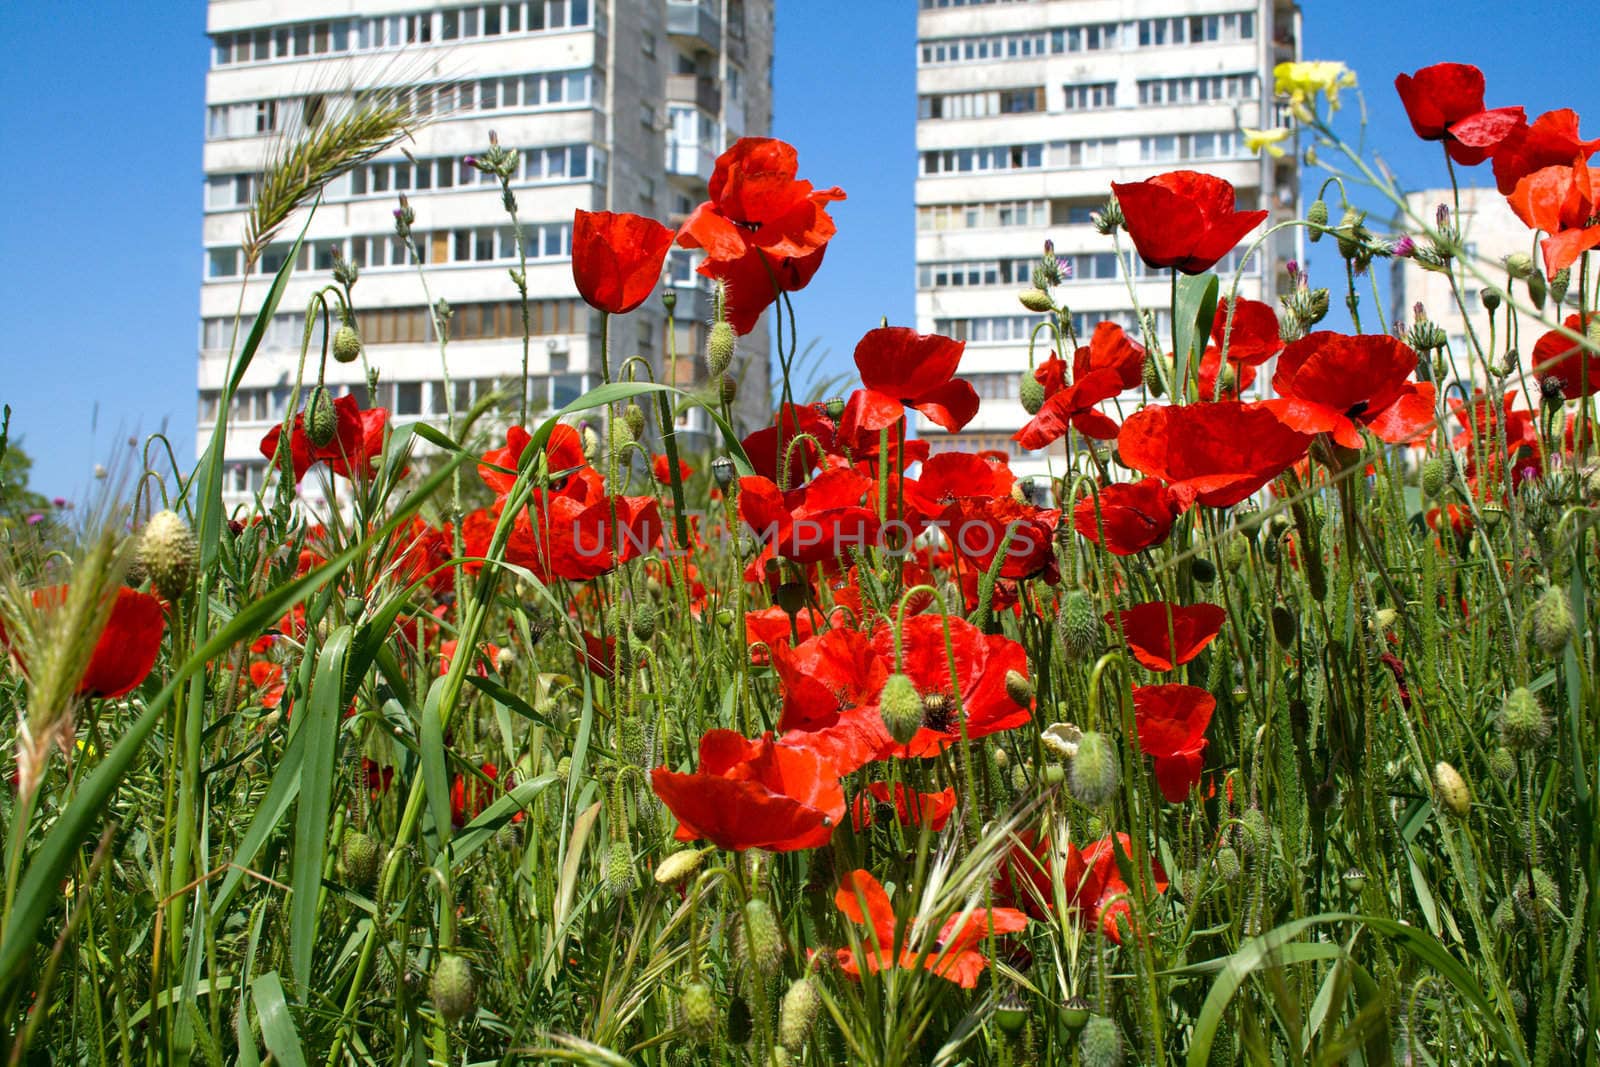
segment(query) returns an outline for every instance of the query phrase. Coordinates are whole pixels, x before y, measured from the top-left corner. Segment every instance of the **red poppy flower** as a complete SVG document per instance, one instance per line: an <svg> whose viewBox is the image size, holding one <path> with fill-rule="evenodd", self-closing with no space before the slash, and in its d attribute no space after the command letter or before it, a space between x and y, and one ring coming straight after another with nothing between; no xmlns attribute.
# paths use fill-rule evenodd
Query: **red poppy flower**
<svg viewBox="0 0 1600 1067"><path fill-rule="evenodd" d="M864 968L869 973L896 968L915 970L921 967L964 988L974 988L989 962L975 946L988 937L1019 932L1027 927L1027 916L1011 908L980 908L961 912L944 922L932 944L898 943L896 936L898 925L894 909L880 882L866 870L847 871L834 898L836 907L853 922L870 928L861 939L861 957L847 947L835 951L840 970L850 977L859 979ZM908 937L917 937L918 928L910 927Z"/></svg>
<svg viewBox="0 0 1600 1067"><path fill-rule="evenodd" d="M1532 374L1542 383L1554 380L1559 383L1562 394L1571 401L1600 391L1600 354L1556 330L1550 330L1543 334L1535 344L1531 358ZM1568 316L1563 323L1566 329L1583 335L1587 324L1575 313ZM1590 312L1589 318L1593 319L1597 313Z"/></svg>
<svg viewBox="0 0 1600 1067"><path fill-rule="evenodd" d="M674 232L653 219L630 213L590 212L580 209L575 212L572 234L572 272L580 295L593 308L614 314L626 314L641 305L652 293L659 279L665 258L674 240Z"/></svg>
<svg viewBox="0 0 1600 1067"><path fill-rule="evenodd" d="M1452 533L1458 538L1466 538L1474 528L1474 522L1470 510L1464 506L1451 503L1442 508L1436 507L1429 509L1425 516L1426 524L1436 532L1441 532L1441 523L1447 523Z"/></svg>
<svg viewBox="0 0 1600 1067"><path fill-rule="evenodd" d="M668 456L664 454L654 455L652 461L652 473L656 482L663 485L671 485L673 478L672 467ZM678 477L680 482L687 482L694 472L688 463L679 458L678 465Z"/></svg>
<svg viewBox="0 0 1600 1067"><path fill-rule="evenodd" d="M363 776L371 799L375 801L391 787L395 772L394 766L382 766L367 757L362 757L361 763Z"/></svg>
<svg viewBox="0 0 1600 1067"><path fill-rule="evenodd" d="M1098 523L1095 497L1085 496L1074 506L1074 524L1077 532L1091 542L1099 543L1100 525L1104 527L1106 537L1104 548L1116 555L1130 555L1165 541L1182 507L1181 503L1159 479L1147 478L1133 483L1114 483L1100 489Z"/></svg>
<svg viewBox="0 0 1600 1067"><path fill-rule="evenodd" d="M448 592L453 586L454 573L452 568L446 565L452 557L451 527L447 525L436 530L419 517L414 518L397 532L394 542L397 549L395 559L398 580L407 584L425 581L430 591L437 595Z"/></svg>
<svg viewBox="0 0 1600 1067"><path fill-rule="evenodd" d="M1016 480L1006 461L992 462L977 454L951 451L932 456L923 462L919 479L906 482L907 501L926 519L936 518L951 504L965 499L987 500L1009 497Z"/></svg>
<svg viewBox="0 0 1600 1067"><path fill-rule="evenodd" d="M1471 478L1487 475L1490 480L1500 481L1507 460L1518 483L1530 474L1537 475L1542 468L1542 453L1538 429L1533 412L1515 407L1518 391L1510 390L1504 394L1500 405L1493 404L1481 390L1475 390L1472 402L1453 401L1452 412L1464 429L1453 440L1453 445L1464 452L1466 459L1465 473ZM1499 452L1499 437L1504 434L1505 453Z"/></svg>
<svg viewBox="0 0 1600 1067"><path fill-rule="evenodd" d="M1052 351L1049 357L1032 370L1033 378L1043 387L1046 400L1067 385L1069 365ZM1081 347L1078 352L1084 352Z"/></svg>
<svg viewBox="0 0 1600 1067"><path fill-rule="evenodd" d="M772 425L752 432L742 440L742 445L756 475L778 484L780 464L788 463L786 485L797 486L817 464L824 452L833 450L835 442L835 427L812 406L785 403L780 409Z"/></svg>
<svg viewBox="0 0 1600 1067"><path fill-rule="evenodd" d="M877 517L861 504L872 483L850 468L835 468L822 473L801 488L781 493L770 480L755 475L740 479L739 514L772 553L804 565L835 560L852 549L865 550L877 535Z"/></svg>
<svg viewBox="0 0 1600 1067"><path fill-rule="evenodd" d="M1321 330L1288 345L1278 363L1272 384L1280 398L1263 402L1290 428L1305 433L1327 433L1341 446L1358 450L1362 444L1359 427L1365 426L1381 439L1393 443L1404 443L1431 429L1434 421L1434 384L1408 381L1419 360L1415 352L1397 338L1379 334L1351 336Z"/></svg>
<svg viewBox="0 0 1600 1067"><path fill-rule="evenodd" d="M1541 114L1532 124L1511 131L1495 150L1493 158L1493 169L1499 193L1509 196L1521 179L1545 167L1570 164L1579 155L1587 161L1600 147L1600 138L1585 141L1579 136L1579 116L1571 109L1558 109Z"/></svg>
<svg viewBox="0 0 1600 1067"><path fill-rule="evenodd" d="M598 637L584 630L580 635L584 646L579 655L580 666L586 671L604 680L612 680L615 675L616 656L615 652L617 641L615 637Z"/></svg>
<svg viewBox="0 0 1600 1067"><path fill-rule="evenodd" d="M1069 387L1061 389L1048 398L1038 412L1012 438L1025 449L1035 451L1046 448L1064 436L1070 426L1088 437L1100 440L1114 439L1118 433L1118 425L1098 409L1099 404L1119 394L1123 387L1117 371L1109 368L1100 368L1080 377Z"/></svg>
<svg viewBox="0 0 1600 1067"><path fill-rule="evenodd" d="M276 709L281 705L286 689L283 679L283 666L269 661L256 659L251 661L249 668L249 676L252 686L261 691L259 701L262 707L268 709Z"/></svg>
<svg viewBox="0 0 1600 1067"><path fill-rule="evenodd" d="M513 488L522 454L531 440L531 435L519 425L506 429L506 446L485 452L478 467L480 476L499 499ZM545 470L556 483L560 483L565 476L587 466L581 435L577 429L564 423L557 423L544 446Z"/></svg>
<svg viewBox="0 0 1600 1067"><path fill-rule="evenodd" d="M1207 742L1204 735L1216 706L1216 700L1208 691L1194 686L1170 684L1134 687L1133 694L1139 747L1144 754L1153 757L1157 782L1168 802L1177 803L1186 799L1199 782L1204 760L1203 755Z"/></svg>
<svg viewBox="0 0 1600 1067"><path fill-rule="evenodd" d="M774 260L769 254L758 248L752 248L742 257L735 260L705 259L697 269L697 273L722 283L724 287L724 309L729 323L738 335L745 336L754 330L762 313L777 300L780 292L796 292L806 288L822 264L826 248L819 248L807 255Z"/></svg>
<svg viewBox="0 0 1600 1067"><path fill-rule="evenodd" d="M1164 479L1181 501L1197 500L1208 507L1229 507L1257 491L1303 456L1312 438L1283 424L1273 412L1261 405L1230 401L1147 407L1126 418L1118 437L1118 451L1125 465L1148 475Z"/></svg>
<svg viewBox="0 0 1600 1067"><path fill-rule="evenodd" d="M482 774L487 778L487 782L474 775L469 782L467 774L459 773L453 779L450 792L452 820L453 825L459 829L481 813L493 799L498 779L498 769L493 763L486 762L481 765ZM521 821L519 812L512 821ZM392 778L392 768L388 771Z"/></svg>
<svg viewBox="0 0 1600 1067"><path fill-rule="evenodd" d="M1106 613L1106 623L1113 624L1113 615L1120 616L1124 636L1137 661L1151 671L1166 671L1193 659L1216 638L1227 616L1223 607L1207 603L1183 606L1161 601L1153 601L1140 604L1119 613Z"/></svg>
<svg viewBox="0 0 1600 1067"><path fill-rule="evenodd" d="M1600 246L1600 197L1585 158L1581 153L1570 166L1548 166L1520 179L1507 200L1513 211L1528 227L1548 233L1541 246L1547 276L1572 265L1586 251Z"/></svg>
<svg viewBox="0 0 1600 1067"><path fill-rule="evenodd" d="M817 752L842 774L849 774L875 759L892 744L876 701L891 670L866 635L847 629L833 629L806 640L792 649L781 643L771 645L772 663L783 691L783 703L778 725L783 743Z"/></svg>
<svg viewBox="0 0 1600 1067"><path fill-rule="evenodd" d="M1278 354L1284 347L1277 315L1271 306L1263 302L1241 298L1231 304L1226 297L1218 300L1211 331L1211 344L1206 351L1216 348L1219 354L1225 349L1227 361L1241 369L1262 364Z"/></svg>
<svg viewBox="0 0 1600 1067"><path fill-rule="evenodd" d="M478 651L474 668L480 677L487 677L494 668L501 651L500 647L490 642L485 642ZM440 648L439 676L443 677L449 673L452 661L457 651L458 643L454 638L442 642Z"/></svg>
<svg viewBox="0 0 1600 1067"><path fill-rule="evenodd" d="M960 741L963 723L969 741L1021 726L1031 720L1030 706L1019 706L1006 691L1005 678L1010 670L1028 676L1027 655L1021 644L1001 635L988 635L958 616L920 615L905 620L902 631L900 671L909 677L924 701L924 724L904 747L892 743L881 755L916 757L935 755ZM873 646L890 671L894 670L895 642L893 629L885 623L874 633ZM948 620L952 656L946 656L945 626ZM959 690L959 713L955 699Z"/></svg>
<svg viewBox="0 0 1600 1067"><path fill-rule="evenodd" d="M384 429L389 412L382 408L362 410L354 396L346 395L332 400L337 423L335 435L325 446L313 446L304 428L305 413L296 414L291 426L290 455L295 481L299 482L310 468L320 462L327 462L334 473L351 479L372 473L380 460L384 442ZM272 426L260 443L261 454L270 460L275 457L282 428L281 424Z"/></svg>
<svg viewBox="0 0 1600 1067"><path fill-rule="evenodd" d="M958 432L978 412L979 398L970 382L954 377L966 344L938 335L923 335L908 327L882 327L869 331L856 346L854 357L864 388L852 395L840 422L841 437L890 427L902 414L902 406L913 408L949 432Z"/></svg>
<svg viewBox="0 0 1600 1067"><path fill-rule="evenodd" d="M1427 141L1443 141L1450 158L1460 165L1475 165L1482 162L1509 133L1525 124L1525 112L1521 106L1484 110L1485 79L1480 69L1469 64L1441 63L1424 68L1412 75L1400 74L1394 84L1417 136Z"/></svg>
<svg viewBox="0 0 1600 1067"><path fill-rule="evenodd" d="M957 798L953 787L934 793L920 793L909 789L902 783L895 783L892 804L901 825L912 827L926 825L935 832L942 830L955 810ZM852 809L852 822L857 831L873 824L875 817L874 808L879 805L887 807L891 804L891 788L887 782L873 782L868 785L865 792L857 796Z"/></svg>
<svg viewBox="0 0 1600 1067"><path fill-rule="evenodd" d="M1193 276L1209 270L1269 215L1265 210L1236 212L1235 190L1229 182L1214 176L1193 171L1182 170L1162 174L1142 182L1111 184L1131 238L1142 259L1153 268L1171 267Z"/></svg>
<svg viewBox="0 0 1600 1067"><path fill-rule="evenodd" d="M1049 837L1030 830L1019 834L997 887L997 897L1019 903L1027 913L1041 920L1056 908L1058 885L1066 912L1062 919L1100 926L1107 938L1120 945L1124 928L1131 916L1130 891L1116 863L1117 845L1124 854L1131 856L1129 836L1125 834L1109 835L1081 850L1068 842L1058 847ZM1165 891L1169 882L1159 863L1152 860L1153 887L1158 894Z"/></svg>
<svg viewBox="0 0 1600 1067"><path fill-rule="evenodd" d="M1093 372L1104 369L1113 371L1117 376L1121 389L1135 388L1142 383L1145 349L1131 339L1121 325L1114 322L1104 321L1096 325L1088 345L1079 347L1074 355L1073 378L1080 381Z"/></svg>
<svg viewBox="0 0 1600 1067"><path fill-rule="evenodd" d="M78 695L110 699L124 696L142 683L152 670L159 652L165 621L160 600L152 595L125 587L118 589L115 601L76 689ZM42 590L34 594L35 605L64 601L67 589L63 586L53 590Z"/></svg>
<svg viewBox="0 0 1600 1067"><path fill-rule="evenodd" d="M679 840L708 839L720 848L738 851L754 848L780 852L814 848L826 843L845 812L845 803L836 768L814 752L774 741L770 734L751 742L730 729L705 732L700 743L700 768L694 773L677 773L664 766L652 771L652 785L657 795L679 820Z"/></svg>
<svg viewBox="0 0 1600 1067"><path fill-rule="evenodd" d="M1048 570L1055 562L1052 544L1055 528L1060 518L1060 511L1021 504L1009 495L982 499L963 498L948 506L939 516L938 524L956 554L978 571L987 572L997 555L1003 551L1005 556L999 573L1002 578L1021 579L1034 577Z"/></svg>

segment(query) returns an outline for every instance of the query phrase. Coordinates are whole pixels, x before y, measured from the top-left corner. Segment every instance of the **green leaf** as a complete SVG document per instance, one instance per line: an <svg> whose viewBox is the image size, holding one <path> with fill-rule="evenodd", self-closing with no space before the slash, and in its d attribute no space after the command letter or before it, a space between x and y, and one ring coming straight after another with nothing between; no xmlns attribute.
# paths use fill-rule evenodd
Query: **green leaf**
<svg viewBox="0 0 1600 1067"><path fill-rule="evenodd" d="M257 978L252 985L252 994L265 1045L275 1060L287 1067L307 1067L297 1028L289 1009L281 982L276 972L270 972Z"/></svg>
<svg viewBox="0 0 1600 1067"><path fill-rule="evenodd" d="M440 703L445 684L445 678L437 678L431 686L424 703L419 741L423 781L428 807L434 823L440 847L448 846L452 829L452 820Z"/></svg>
<svg viewBox="0 0 1600 1067"><path fill-rule="evenodd" d="M211 908L211 915L214 921L220 917L261 849L287 813L290 806L299 793L301 768L304 761L307 733L301 729L289 738L266 794L262 799L244 835L230 860L228 869Z"/></svg>
<svg viewBox="0 0 1600 1067"><path fill-rule="evenodd" d="M456 834L444 849L441 859L452 867L467 860L489 842L500 829L511 823L515 815L558 779L554 771L541 776L521 782L489 805L476 817Z"/></svg>
<svg viewBox="0 0 1600 1067"><path fill-rule="evenodd" d="M328 820L332 802L340 722L344 707L344 665L353 632L347 625L333 632L319 656L306 712L296 718L298 732L307 734L298 806L295 844L291 868L290 952L292 975L298 989L308 989L315 952L323 869L327 856Z"/></svg>
<svg viewBox="0 0 1600 1067"><path fill-rule="evenodd" d="M1174 314L1175 344L1177 349L1174 353L1176 389L1183 390L1191 376L1191 366L1197 363L1207 343L1218 303L1219 283L1217 276L1210 273L1196 276L1182 275L1178 276Z"/></svg>

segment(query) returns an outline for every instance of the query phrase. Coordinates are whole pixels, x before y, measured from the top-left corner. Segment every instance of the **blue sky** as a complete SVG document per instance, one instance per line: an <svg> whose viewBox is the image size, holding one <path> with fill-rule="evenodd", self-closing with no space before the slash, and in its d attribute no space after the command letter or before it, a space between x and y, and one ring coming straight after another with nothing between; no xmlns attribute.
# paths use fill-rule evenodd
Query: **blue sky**
<svg viewBox="0 0 1600 1067"><path fill-rule="evenodd" d="M34 486L48 495L82 496L91 472L131 435L169 429L181 464L193 462L194 372L200 253L205 4L192 0L150 4L87 0L76 5L0 3L0 204L0 283L9 311L0 357L0 401L14 408L13 429L36 459ZM833 209L840 227L821 273L796 300L801 347L814 340L830 371L848 372L855 340L882 317L909 324L913 309L914 0L779 0L774 132L799 147L802 177L845 188L850 198ZM1577 60L1553 61L1549 8L1443 0L1342 0L1305 5L1306 58L1343 59L1357 70L1368 106L1368 138L1409 188L1445 182L1437 146L1415 141L1392 89L1393 74L1447 59L1476 63L1488 76L1490 106L1525 104L1530 115L1565 105L1588 117L1585 134L1600 132L1600 83L1575 76ZM1586 57L1600 45L1600 29L1566 18L1560 30L1565 55ZM1314 248L1313 277L1328 279L1338 267L1326 243ZM1487 184L1487 167L1467 179ZM1387 22L1403 9L1404 25Z"/></svg>

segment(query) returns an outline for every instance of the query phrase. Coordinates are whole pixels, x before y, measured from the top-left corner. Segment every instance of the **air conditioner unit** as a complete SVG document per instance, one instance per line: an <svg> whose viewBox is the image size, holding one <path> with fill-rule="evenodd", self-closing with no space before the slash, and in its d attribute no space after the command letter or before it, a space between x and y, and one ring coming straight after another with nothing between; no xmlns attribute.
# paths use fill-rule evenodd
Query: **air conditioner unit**
<svg viewBox="0 0 1600 1067"><path fill-rule="evenodd" d="M564 338L552 338L547 341L547 350L551 355L560 354L567 354L570 350L570 343L568 339Z"/></svg>

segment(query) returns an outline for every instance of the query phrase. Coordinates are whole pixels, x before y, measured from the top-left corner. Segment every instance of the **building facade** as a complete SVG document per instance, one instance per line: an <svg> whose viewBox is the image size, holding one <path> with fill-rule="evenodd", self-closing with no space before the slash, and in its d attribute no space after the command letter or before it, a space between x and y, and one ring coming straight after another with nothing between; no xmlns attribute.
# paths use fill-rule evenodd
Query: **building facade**
<svg viewBox="0 0 1600 1067"><path fill-rule="evenodd" d="M1018 399L1019 376L1028 366L1028 339L1042 318L1018 304L1048 237L1071 276L1055 293L1069 307L1080 340L1106 318L1134 328L1130 282L1142 308L1155 312L1159 336L1170 337L1168 272L1150 270L1132 256L1133 278L1124 277L1110 239L1096 232L1090 217L1105 206L1113 181L1136 181L1174 168L1207 171L1234 183L1240 209L1271 208L1268 225L1297 214L1298 174L1293 150L1277 159L1246 150L1241 128L1282 126L1273 97L1273 66L1299 55L1299 14L1293 0L919 0L917 57L919 170L915 190L918 329L966 340L963 376L973 380L983 401L979 414L960 434L945 434L924 419L918 428L933 449L1008 450L1019 473L1045 473L1046 458L1019 451L1010 436L1028 419ZM1243 262L1242 296L1271 301L1284 282L1284 266L1296 256L1297 238L1286 233ZM1227 280L1242 258L1238 252L1217 267Z"/></svg>
<svg viewBox="0 0 1600 1067"><path fill-rule="evenodd" d="M513 188L527 264L530 344L527 389L531 414L557 410L600 382L598 317L577 295L569 265L574 210L636 211L675 226L705 197L714 159L733 138L766 132L770 123L773 0L529 0L505 4L402 0L209 0L203 271L198 386L200 447L210 438L227 367L244 261L240 246L261 171L274 149L369 91L395 91L419 123L413 136L329 184L308 226L296 270L258 354L234 399L227 446L229 501L245 502L265 484L261 436L282 419L297 376L307 303L342 256L360 269L353 297L369 363L379 372L376 394L370 396L360 363L328 365L329 388L389 409L396 424L423 419L442 426L451 400L459 413L493 390L510 395L497 411L514 418L523 359L523 304L508 271L519 264L516 234L494 179L463 161L498 142L521 153ZM702 386L704 333L711 316L711 287L693 271L698 253L672 251L663 283L676 288L677 385ZM654 298L610 330L611 367L638 354L667 377L668 325L662 302ZM741 404L761 419L769 412L766 334L758 330L740 343ZM244 330L306 219L295 216L248 274ZM403 193L416 215L413 232L423 275L396 234L394 212ZM434 332L430 302L444 299L452 307L445 367ZM689 411L679 428L703 433L703 412ZM305 379L311 383L322 340L319 327Z"/></svg>

